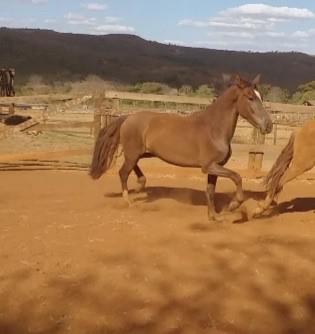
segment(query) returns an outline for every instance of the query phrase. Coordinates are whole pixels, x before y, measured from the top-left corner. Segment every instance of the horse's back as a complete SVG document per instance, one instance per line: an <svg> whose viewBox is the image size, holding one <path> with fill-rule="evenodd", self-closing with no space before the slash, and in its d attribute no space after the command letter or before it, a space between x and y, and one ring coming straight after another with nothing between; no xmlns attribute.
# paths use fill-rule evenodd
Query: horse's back
<svg viewBox="0 0 315 334"><path fill-rule="evenodd" d="M200 166L200 131L202 126L195 117L189 117L168 113L143 112L129 116L121 128L121 144L130 151L136 151L142 153L149 153L162 159L170 163L183 166Z"/></svg>
<svg viewBox="0 0 315 334"><path fill-rule="evenodd" d="M144 111L129 116L124 123L121 128L121 135L122 137L131 135L140 136L143 138L150 134L156 133L169 132L173 133L179 131L182 137L183 130L192 130L192 123L188 122L188 117L186 117L172 113L162 113L156 112Z"/></svg>
<svg viewBox="0 0 315 334"><path fill-rule="evenodd" d="M296 138L300 143L301 145L310 144L315 147L315 120L309 120L304 123L303 127L302 127L296 131Z"/></svg>
<svg viewBox="0 0 315 334"><path fill-rule="evenodd" d="M159 113L151 112L137 112L139 113L129 115L122 125L120 131L120 141L124 149L124 151L128 150L136 152L139 154L144 154L146 149L145 146L145 135L151 121Z"/></svg>
<svg viewBox="0 0 315 334"><path fill-rule="evenodd" d="M294 149L294 164L301 166L306 169L304 170L310 169L314 166L315 162L315 120L309 120L304 123L303 127L299 129L295 132Z"/></svg>

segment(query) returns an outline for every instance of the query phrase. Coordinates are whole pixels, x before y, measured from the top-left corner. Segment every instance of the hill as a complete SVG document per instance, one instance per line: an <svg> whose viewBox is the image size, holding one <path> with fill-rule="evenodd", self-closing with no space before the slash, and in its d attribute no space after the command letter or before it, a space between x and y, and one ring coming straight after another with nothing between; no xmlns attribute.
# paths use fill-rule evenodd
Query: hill
<svg viewBox="0 0 315 334"><path fill-rule="evenodd" d="M167 45L152 41L148 41L134 35L120 35L116 34L99 36L63 33L47 30L31 29L16 29L0 28L0 67L15 67L17 71L17 82L22 83L32 74L38 74L49 80L74 80L81 79L90 74L96 74L104 79L133 84L137 82L152 81L163 82L177 88L185 83L195 87L205 83L214 83L217 87L222 81L222 74L239 73L250 78L258 73L262 73L264 82L294 91L298 85L314 80L315 76L315 57L301 53L292 52L288 53L273 52L267 53L239 52L186 47Z"/></svg>

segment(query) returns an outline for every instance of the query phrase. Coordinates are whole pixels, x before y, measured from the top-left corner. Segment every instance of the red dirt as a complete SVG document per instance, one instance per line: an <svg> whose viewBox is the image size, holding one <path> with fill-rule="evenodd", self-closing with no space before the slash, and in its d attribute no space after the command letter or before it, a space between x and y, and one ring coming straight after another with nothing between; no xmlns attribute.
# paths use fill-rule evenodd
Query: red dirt
<svg viewBox="0 0 315 334"><path fill-rule="evenodd" d="M296 181L287 186L280 199L279 212L270 217L241 224L217 224L207 222L203 178L199 171L186 170L156 163L150 169L146 161L144 170L148 172L148 194L131 194L136 205L128 210L120 198L118 177L114 172L95 182L84 173L56 172L1 172L0 177L1 190L0 195L0 334L49 333L147 333L265 333L315 333L315 186L309 181ZM217 201L221 208L229 199L225 192L235 191L231 182L219 181ZM260 198L258 182L248 181L244 185L248 195ZM130 188L135 184L132 177Z"/></svg>

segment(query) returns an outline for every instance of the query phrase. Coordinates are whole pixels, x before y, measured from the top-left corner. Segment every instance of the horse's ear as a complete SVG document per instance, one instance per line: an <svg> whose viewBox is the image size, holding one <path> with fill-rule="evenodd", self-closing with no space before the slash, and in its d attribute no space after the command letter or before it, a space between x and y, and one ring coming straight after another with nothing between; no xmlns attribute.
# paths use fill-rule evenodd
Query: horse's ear
<svg viewBox="0 0 315 334"><path fill-rule="evenodd" d="M238 86L240 88L244 88L244 82L240 76L241 75L237 74L234 76L233 83L233 84Z"/></svg>
<svg viewBox="0 0 315 334"><path fill-rule="evenodd" d="M222 73L222 77L224 85L225 84L230 84L231 82L231 76L232 78L231 74Z"/></svg>
<svg viewBox="0 0 315 334"><path fill-rule="evenodd" d="M260 83L261 75L262 74L258 74L252 82L253 87L254 86L256 86Z"/></svg>

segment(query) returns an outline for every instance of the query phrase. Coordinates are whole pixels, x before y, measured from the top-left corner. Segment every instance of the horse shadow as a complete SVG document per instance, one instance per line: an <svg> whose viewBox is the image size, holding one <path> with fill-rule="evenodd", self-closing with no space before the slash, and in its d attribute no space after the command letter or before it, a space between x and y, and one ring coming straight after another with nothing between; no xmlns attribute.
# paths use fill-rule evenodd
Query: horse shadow
<svg viewBox="0 0 315 334"><path fill-rule="evenodd" d="M300 198L294 198L294 199L277 204L270 208L264 213L260 216L254 218L258 219L272 218L272 217L287 213L307 213L311 212L315 214L315 198L311 197L306 197L302 198L298 197Z"/></svg>
<svg viewBox="0 0 315 334"><path fill-rule="evenodd" d="M207 206L207 201L205 191L198 190L189 188L169 187L162 186L146 187L145 192L146 196L144 198L143 196L134 198L133 201L137 203L153 203L157 201L162 200L168 199L173 200L181 204L197 206ZM217 212L220 212L226 208L232 199L235 193L233 192L216 192L214 197L215 205ZM265 192L252 191L246 190L248 191L244 191L245 199L246 200L250 198L258 201L264 199L265 195ZM106 193L104 197L116 198L120 198L122 193ZM135 191L130 189L129 194L134 195Z"/></svg>
<svg viewBox="0 0 315 334"><path fill-rule="evenodd" d="M315 212L315 198L311 197L306 197L302 198L296 198L292 200L284 202L281 203L276 206L273 211L275 211L280 214L287 213L301 213L305 212L304 213L312 211L314 214Z"/></svg>

